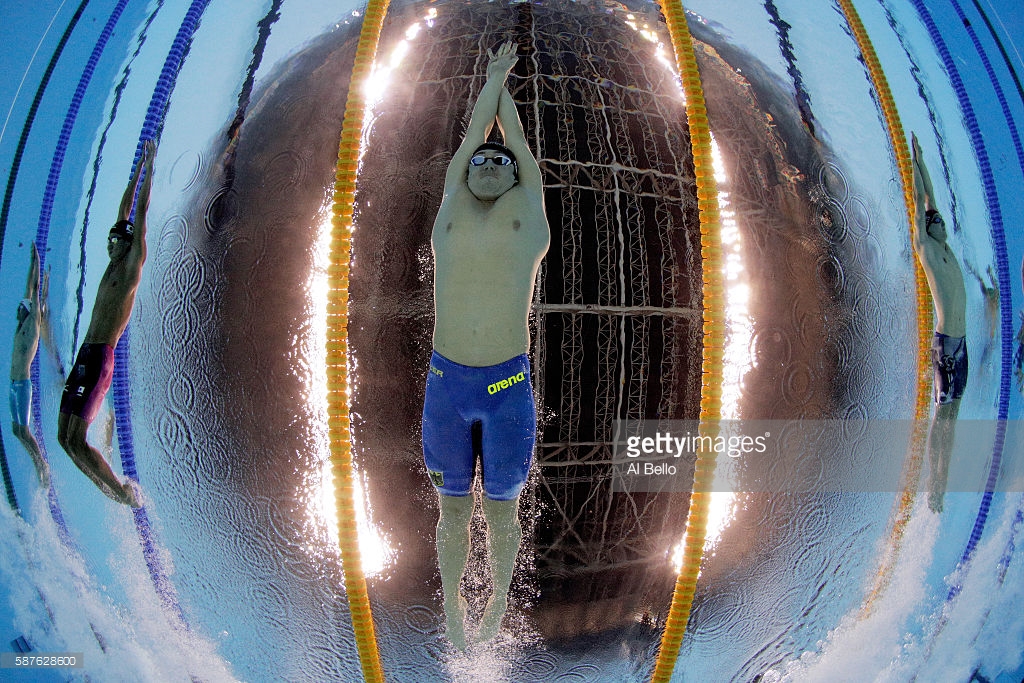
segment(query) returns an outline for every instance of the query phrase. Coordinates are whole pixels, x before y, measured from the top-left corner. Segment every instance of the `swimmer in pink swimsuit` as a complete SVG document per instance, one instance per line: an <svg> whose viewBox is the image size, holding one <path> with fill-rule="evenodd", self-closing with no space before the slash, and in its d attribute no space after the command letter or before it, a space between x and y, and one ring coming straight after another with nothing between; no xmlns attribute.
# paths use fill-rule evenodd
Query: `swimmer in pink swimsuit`
<svg viewBox="0 0 1024 683"><path fill-rule="evenodd" d="M108 236L108 253L110 261L99 285L89 328L65 387L58 418L58 441L79 469L88 476L105 495L118 502L135 507L142 506L134 482L119 480L104 457L86 441L88 428L101 406L112 379L114 364L114 351L129 322L146 255L146 214L148 209L156 148L153 140L147 140L143 145L142 157L123 196L117 221ZM130 221L136 192L141 180L134 224Z"/></svg>

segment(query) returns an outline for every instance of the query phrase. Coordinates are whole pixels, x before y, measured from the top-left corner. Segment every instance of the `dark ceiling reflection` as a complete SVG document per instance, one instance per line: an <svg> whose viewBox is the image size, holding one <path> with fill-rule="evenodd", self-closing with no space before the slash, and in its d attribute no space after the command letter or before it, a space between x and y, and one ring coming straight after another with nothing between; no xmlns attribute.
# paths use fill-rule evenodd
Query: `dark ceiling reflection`
<svg viewBox="0 0 1024 683"><path fill-rule="evenodd" d="M440 11L423 29L375 108L360 168L351 290L351 341L356 386L352 401L357 465L367 481L370 509L398 557L371 585L386 666L424 642L436 654L439 581L433 542L437 498L421 464L420 419L433 322L430 229L440 200L445 168L463 133L488 48L512 37L521 58L509 85L543 171L552 240L531 325L541 430L534 473L524 498L525 538L513 609L553 647L630 642L637 671L647 666L668 607L675 575L671 555L683 537L689 494L623 494L610 492L613 419L697 419L701 384L701 263L694 180L684 106L677 80L642 27L669 44L657 15L616 4L555 1L539 4L410 3L391 7L378 54L387 56L431 7ZM183 512L202 508L210 525L234 529L247 580L269 588L253 591L251 611L277 613L294 638L322 642L328 654L309 654L329 674L331 648L350 648L330 628L346 618L336 560L310 567L308 501L295 498L322 465L322 425L309 390L316 360L303 345L316 334L309 285L329 199L357 26L323 36L279 68L254 97L235 141L225 136L179 218L188 237L154 258L160 305L140 315L160 315L162 362L188 379L156 429L177 470L202 472L192 481L175 482ZM729 182L731 207L741 216L754 326L739 413L754 418L843 417L863 402L868 376L851 371L871 350L850 312L854 303L872 319L907 320L902 301L882 302L861 280L874 268L872 240L851 259L850 236L869 233L854 191L785 84L709 30L695 26L708 109ZM695 643L719 649L735 674L746 679L825 634L800 632L798 619L837 599L852 569L836 560L873 521L853 522L863 501L752 497L705 567L691 626ZM777 475L800 478L809 462ZM484 580L472 572L467 581L480 594ZM200 359L194 367L175 364L181 356ZM808 550L828 532L828 549ZM893 337L913 334L897 324Z"/></svg>
<svg viewBox="0 0 1024 683"><path fill-rule="evenodd" d="M416 585L434 586L430 524L420 510L436 505L422 473L419 428L423 384L430 351L432 280L429 239L447 161L461 139L487 46L505 36L520 44L520 61L510 86L545 175L545 199L553 236L531 325L541 423L536 472L529 491L532 551L524 554L518 588L533 623L548 641L645 624L647 635L669 598L674 576L665 555L679 540L687 494L625 497L610 492L612 420L627 417L695 418L699 395L700 343L700 265L695 194L683 105L673 71L654 58L654 45L626 22L625 11L583 11L571 4L449 5L416 41L415 58L396 71L374 118L360 171L351 337L360 369L354 409L359 415L360 464L368 471L373 495L389 501L389 518L408 500L408 517L427 541ZM426 5L412 5L391 14L391 27L382 40L383 50L424 14Z"/></svg>

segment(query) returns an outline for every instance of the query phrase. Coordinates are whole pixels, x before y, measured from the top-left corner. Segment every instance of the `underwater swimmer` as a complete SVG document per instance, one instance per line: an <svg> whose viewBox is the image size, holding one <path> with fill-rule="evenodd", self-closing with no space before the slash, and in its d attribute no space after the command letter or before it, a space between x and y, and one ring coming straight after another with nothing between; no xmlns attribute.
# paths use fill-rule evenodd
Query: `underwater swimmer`
<svg viewBox="0 0 1024 683"><path fill-rule="evenodd" d="M156 149L152 139L144 143L141 159L123 195L117 221L108 236L108 254L110 261L99 285L89 328L64 388L58 419L58 441L79 469L88 476L105 495L120 503L135 507L141 506L134 484L128 480L121 483L103 456L87 442L88 428L98 412L111 383L114 366L114 350L129 322L146 255L146 215L149 205ZM134 226L129 220L143 170L146 174L139 190Z"/></svg>
<svg viewBox="0 0 1024 683"><path fill-rule="evenodd" d="M33 387L30 377L32 363L37 353L40 334L40 303L39 280L40 268L38 252L34 241L31 248L31 262L26 285L25 298L19 303L17 313L17 326L14 339L10 375L10 408L12 416L12 430L33 460L41 486L45 488L49 486L49 466L42 456L40 447L30 428L30 414Z"/></svg>
<svg viewBox="0 0 1024 683"><path fill-rule="evenodd" d="M929 506L935 513L942 510L954 435L954 428L968 376L968 360L966 340L966 291L960 265L948 244L945 223L936 206L933 186L916 135L912 135L917 226L914 232L914 246L926 275L935 305L936 321L932 350L935 384L935 409L929 437L930 485Z"/></svg>
<svg viewBox="0 0 1024 683"><path fill-rule="evenodd" d="M508 594L522 533L518 515L519 496L527 477L535 446L536 414L530 377L528 320L538 268L551 240L545 212L540 168L528 146L514 102L504 83L517 61L514 43L508 42L489 55L486 82L477 98L465 136L446 172L443 198L433 228L435 324L423 415L423 445L426 468L439 494L440 517L437 528L437 552L444 596L447 636L458 649L466 647L466 603L459 592L469 553L469 526L474 504L472 488L474 474L473 427L479 425L482 448L483 510L488 530L493 591L480 622L476 640L485 641L497 635L507 608ZM486 142L496 121L506 144Z"/></svg>

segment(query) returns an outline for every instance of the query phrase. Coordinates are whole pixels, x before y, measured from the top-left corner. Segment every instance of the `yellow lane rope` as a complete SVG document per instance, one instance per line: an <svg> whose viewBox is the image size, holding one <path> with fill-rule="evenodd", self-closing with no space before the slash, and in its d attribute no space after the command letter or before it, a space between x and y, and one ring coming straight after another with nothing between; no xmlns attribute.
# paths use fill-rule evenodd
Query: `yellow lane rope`
<svg viewBox="0 0 1024 683"><path fill-rule="evenodd" d="M703 280L703 344L700 434L715 437L721 413L722 369L725 334L724 285L717 185L714 176L709 125L690 32L680 0L659 0L673 46L686 99L686 108L696 179L700 227ZM651 682L666 683L671 677L689 619L702 558L715 466L715 453L700 451L697 456L685 536L683 567L678 575Z"/></svg>
<svg viewBox="0 0 1024 683"><path fill-rule="evenodd" d="M349 86L339 147L333 202L333 212L328 273L327 334L327 371L330 450L337 512L339 544L347 596L364 680L369 683L384 683L384 678L378 650L365 578L362 569L355 512L350 428L347 337L349 272L350 265L353 207L359 151L365 111L364 85L371 70L389 0L370 0L365 10Z"/></svg>
<svg viewBox="0 0 1024 683"><path fill-rule="evenodd" d="M915 498L922 467L927 436L927 422L930 411L930 350L932 331L932 300L923 269L919 261L915 259L916 296L918 311L918 348L917 387L914 428L901 480L901 493L895 504L889 545L883 556L874 584L862 608L861 619L870 614L877 598L885 592L891 580ZM895 102L875 50L851 0L838 0L866 63L872 82L881 104L887 130L898 164L911 234L917 229L913 167L912 156L896 109Z"/></svg>

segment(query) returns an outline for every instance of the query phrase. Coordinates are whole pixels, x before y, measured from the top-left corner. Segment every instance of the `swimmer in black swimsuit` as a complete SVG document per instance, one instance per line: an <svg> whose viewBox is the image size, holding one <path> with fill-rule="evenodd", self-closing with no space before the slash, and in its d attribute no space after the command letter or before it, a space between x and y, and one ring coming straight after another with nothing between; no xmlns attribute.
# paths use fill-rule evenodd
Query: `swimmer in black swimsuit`
<svg viewBox="0 0 1024 683"><path fill-rule="evenodd" d="M914 233L914 246L926 275L935 305L936 321L932 355L935 378L935 409L928 441L930 470L929 507L933 512L941 512L942 508L954 438L955 422L958 416L960 401L967 383L968 363L966 336L966 292L961 268L947 241L946 225L935 204L935 195L917 137L912 136L917 223Z"/></svg>

